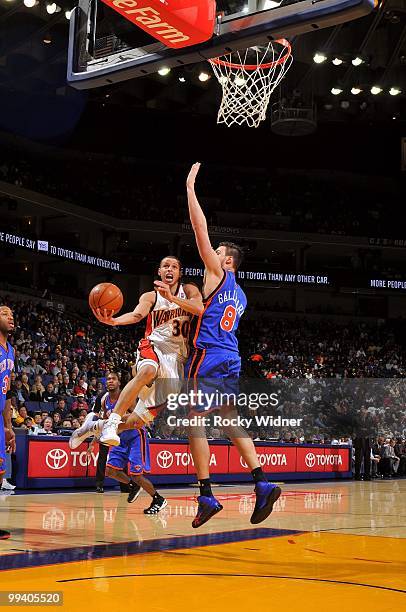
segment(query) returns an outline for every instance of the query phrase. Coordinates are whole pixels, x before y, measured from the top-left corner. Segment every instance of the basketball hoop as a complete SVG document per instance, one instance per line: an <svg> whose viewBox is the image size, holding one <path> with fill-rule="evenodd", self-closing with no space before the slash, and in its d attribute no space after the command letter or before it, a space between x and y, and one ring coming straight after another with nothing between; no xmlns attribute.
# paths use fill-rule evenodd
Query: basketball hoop
<svg viewBox="0 0 406 612"><path fill-rule="evenodd" d="M267 47L251 47L243 51L235 51L220 57L214 58L209 60L217 79L222 87L222 99L217 118L217 123L224 123L228 126L245 124L249 127L258 127L261 121L265 120L267 109L271 94L280 82L292 63L291 45L286 39L279 39L268 43Z"/></svg>

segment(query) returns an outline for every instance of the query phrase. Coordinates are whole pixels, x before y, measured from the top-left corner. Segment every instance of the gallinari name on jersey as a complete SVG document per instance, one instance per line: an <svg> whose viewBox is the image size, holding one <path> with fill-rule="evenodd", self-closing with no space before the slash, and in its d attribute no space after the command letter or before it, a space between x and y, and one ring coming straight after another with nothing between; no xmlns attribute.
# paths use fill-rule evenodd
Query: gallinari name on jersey
<svg viewBox="0 0 406 612"><path fill-rule="evenodd" d="M245 310L245 306L238 297L238 293L237 289L233 290L229 290L218 294L218 302L221 304L228 302L234 302L237 314L241 317Z"/></svg>

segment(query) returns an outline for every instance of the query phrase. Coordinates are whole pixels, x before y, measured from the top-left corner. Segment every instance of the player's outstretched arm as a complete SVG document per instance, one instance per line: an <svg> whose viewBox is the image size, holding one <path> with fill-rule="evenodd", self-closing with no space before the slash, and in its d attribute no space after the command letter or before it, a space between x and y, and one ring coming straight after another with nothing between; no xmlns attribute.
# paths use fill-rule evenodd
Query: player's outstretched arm
<svg viewBox="0 0 406 612"><path fill-rule="evenodd" d="M115 318L112 317L112 312L105 309L102 311L99 309L93 310L94 314L99 321L107 325L114 326L130 325L138 323L148 315L154 304L156 292L152 291L141 295L139 302L133 311L126 313Z"/></svg>
<svg viewBox="0 0 406 612"><path fill-rule="evenodd" d="M199 203L195 193L195 180L200 168L200 163L194 163L187 178L187 194L190 219L195 236L200 256L205 266L206 270L214 274L221 280L223 273L219 259L212 246L209 238L206 218Z"/></svg>

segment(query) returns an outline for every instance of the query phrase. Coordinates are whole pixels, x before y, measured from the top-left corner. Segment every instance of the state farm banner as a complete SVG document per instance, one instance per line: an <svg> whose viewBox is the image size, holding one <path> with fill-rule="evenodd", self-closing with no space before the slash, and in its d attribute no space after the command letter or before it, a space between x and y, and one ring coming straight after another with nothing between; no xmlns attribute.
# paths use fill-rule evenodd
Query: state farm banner
<svg viewBox="0 0 406 612"><path fill-rule="evenodd" d="M67 441L58 441L50 439L49 441L29 440L28 469L28 478L61 478L78 477L95 476L98 456L98 446L96 443L89 457L87 454L88 445L84 442L75 450L70 449Z"/></svg>
<svg viewBox="0 0 406 612"><path fill-rule="evenodd" d="M256 449L259 462L265 472L296 472L296 447L257 446ZM240 456L235 447L230 447L229 456L229 473L245 473L250 471L246 463Z"/></svg>

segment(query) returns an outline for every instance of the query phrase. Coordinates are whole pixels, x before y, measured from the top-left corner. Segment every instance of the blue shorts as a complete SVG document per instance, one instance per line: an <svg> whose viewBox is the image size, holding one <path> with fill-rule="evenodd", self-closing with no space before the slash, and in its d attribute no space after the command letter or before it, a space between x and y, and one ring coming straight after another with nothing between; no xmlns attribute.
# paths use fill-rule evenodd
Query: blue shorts
<svg viewBox="0 0 406 612"><path fill-rule="evenodd" d="M196 392L201 391L198 407L193 406L193 409L198 409L198 411L206 411L233 402L227 401L227 397L222 401L221 395L230 396L237 396L239 392L239 379L241 367L241 359L238 353L229 351L222 351L218 349L194 349L187 362L185 369L185 378L187 382L189 393L193 388ZM213 400L202 399L202 394L206 394L211 396Z"/></svg>
<svg viewBox="0 0 406 612"><path fill-rule="evenodd" d="M5 437L4 424L3 415L4 414L0 413L0 476L4 475L6 471L6 448Z"/></svg>
<svg viewBox="0 0 406 612"><path fill-rule="evenodd" d="M137 430L126 430L120 434L120 445L110 449L107 462L107 466L117 469L124 470L128 465L128 475L138 475L146 472L150 472L150 458L149 441L144 428Z"/></svg>

